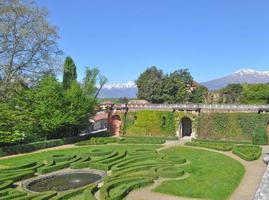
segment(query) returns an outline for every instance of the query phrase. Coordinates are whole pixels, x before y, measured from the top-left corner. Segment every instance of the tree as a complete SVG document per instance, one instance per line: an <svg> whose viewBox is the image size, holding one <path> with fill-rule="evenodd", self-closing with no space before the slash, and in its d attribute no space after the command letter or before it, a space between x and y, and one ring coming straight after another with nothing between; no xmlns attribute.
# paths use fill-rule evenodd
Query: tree
<svg viewBox="0 0 269 200"><path fill-rule="evenodd" d="M83 81L83 87L85 94L89 96L94 95L94 99L96 100L99 94L99 93L103 87L108 81L108 79L103 75L101 75L99 69L97 68L90 69L89 67L86 67L85 77ZM97 80L98 82L98 87L97 84Z"/></svg>
<svg viewBox="0 0 269 200"><path fill-rule="evenodd" d="M6 90L11 83L20 78L28 82L37 78L41 74L48 71L54 71L57 69L57 65L61 52L58 47L56 42L58 38L57 28L48 23L46 19L48 13L46 9L37 7L32 1L12 0L0 0L0 75L2 80L1 83L2 90Z"/></svg>
<svg viewBox="0 0 269 200"><path fill-rule="evenodd" d="M207 94L208 94L208 89L204 86L200 85L196 87L191 93L189 98L189 102L196 103L201 103L205 102Z"/></svg>
<svg viewBox="0 0 269 200"><path fill-rule="evenodd" d="M163 83L163 98L165 102L170 103L184 103L188 101L191 90L190 88L192 84L193 80L192 76L190 74L187 69L181 69L173 72L168 75L165 76Z"/></svg>
<svg viewBox="0 0 269 200"><path fill-rule="evenodd" d="M235 103L239 103L241 98L242 98L243 86L240 84L228 84L225 88L221 89L220 93L221 93L222 98L222 102L225 103L230 103L234 104Z"/></svg>
<svg viewBox="0 0 269 200"><path fill-rule="evenodd" d="M154 103L162 103L163 101L162 92L163 80L164 76L162 70L158 70L155 66L152 66L144 71L139 77L136 81L136 83L138 90L138 95L137 93L138 98L147 100L148 101Z"/></svg>
<svg viewBox="0 0 269 200"><path fill-rule="evenodd" d="M70 88L65 92L66 110L66 125L65 129L67 133L65 135L72 136L76 135L79 133L79 129L84 126L84 124L89 121L88 120L89 114L93 111L95 103L94 99L89 97L84 94L82 89L80 85L76 82L72 82Z"/></svg>
<svg viewBox="0 0 269 200"><path fill-rule="evenodd" d="M243 87L243 96L241 102L241 103L248 104L268 104L269 102L269 84L244 84Z"/></svg>
<svg viewBox="0 0 269 200"><path fill-rule="evenodd" d="M76 81L77 77L76 66L72 58L68 56L68 58L67 56L64 63L63 78L63 87L65 90L69 88L70 88L72 82L75 81Z"/></svg>
<svg viewBox="0 0 269 200"><path fill-rule="evenodd" d="M179 69L181 70L177 70L173 73L176 73L184 84L188 87L190 87L191 86L193 82L193 78L190 73L189 70L190 69Z"/></svg>
<svg viewBox="0 0 269 200"><path fill-rule="evenodd" d="M166 75L163 82L163 98L166 103L182 103L186 101L187 97L187 89L185 83L182 81L180 72L179 71L175 71L169 75Z"/></svg>
<svg viewBox="0 0 269 200"><path fill-rule="evenodd" d="M40 139L39 135L35 134L36 128L36 120L33 115L31 106L31 102L29 98L29 90L25 89L20 91L15 95L7 102L1 102L0 105L0 144L15 144L22 141L31 142Z"/></svg>
<svg viewBox="0 0 269 200"><path fill-rule="evenodd" d="M38 126L42 134L45 134L48 139L53 138L58 138L64 135L63 131L62 131L67 124L68 118L66 105L66 101L64 97L64 92L60 83L56 79L56 78L50 75L47 75L43 77L35 87L31 89L31 105L33 112L34 117L38 120Z"/></svg>

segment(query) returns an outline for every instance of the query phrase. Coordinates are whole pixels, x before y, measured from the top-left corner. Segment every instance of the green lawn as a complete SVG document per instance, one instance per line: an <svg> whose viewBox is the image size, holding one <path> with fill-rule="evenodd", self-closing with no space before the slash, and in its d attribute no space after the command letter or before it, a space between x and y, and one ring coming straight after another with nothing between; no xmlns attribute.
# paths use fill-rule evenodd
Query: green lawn
<svg viewBox="0 0 269 200"><path fill-rule="evenodd" d="M181 147L179 148L168 149L160 152L167 155L178 155L184 157L188 160L192 162L192 164L185 167L186 172L190 173L192 175L190 177L184 180L164 181L156 190L156 191L172 195L189 197L198 198L219 200L228 199L229 197L238 185L243 176L245 170L243 166L239 162L224 155L217 153L203 150L194 149L190 148Z"/></svg>
<svg viewBox="0 0 269 200"><path fill-rule="evenodd" d="M110 200L108 199L122 200L128 193L128 191L151 184L155 180L159 177L171 179L162 183L155 191L174 195L210 199L223 200L228 198L238 185L244 173L244 167L237 161L218 153L186 147L171 148L157 153L156 149L161 145L137 145L125 144L117 145L111 144L109 145L85 146L66 149L49 151L34 153L2 160L0 160L0 167L14 167L24 165L33 162L49 161L55 159L56 162L50 166L48 164L42 167L33 165L31 169L42 173L57 170L63 167L66 168L66 164L72 168L82 168L89 167L104 170L111 170L112 174L104 179L104 185L100 188L102 199ZM62 192L52 198L53 200L60 199L84 199L83 191L89 191L90 196L92 190L88 187L75 189L67 192ZM24 171L30 172L28 169L14 169L10 171L0 169L0 188L5 178L5 174L9 175ZM18 189L11 189L5 195L7 196L15 194L30 196L28 194L21 194ZM172 180L183 175L187 173L191 175L183 180ZM66 195L69 197L57 198L62 195ZM54 155L63 155L59 161L59 156ZM95 199L91 197L86 199Z"/></svg>

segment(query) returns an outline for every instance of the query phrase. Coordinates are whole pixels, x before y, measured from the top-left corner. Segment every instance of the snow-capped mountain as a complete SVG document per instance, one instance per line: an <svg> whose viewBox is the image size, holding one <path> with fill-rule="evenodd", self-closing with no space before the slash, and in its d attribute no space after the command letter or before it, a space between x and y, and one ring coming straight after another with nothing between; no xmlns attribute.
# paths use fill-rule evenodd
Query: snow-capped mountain
<svg viewBox="0 0 269 200"><path fill-rule="evenodd" d="M126 83L113 83L104 85L104 87L102 88L106 89L121 88L121 89L124 88L131 88L136 87L136 85L134 81L130 81Z"/></svg>
<svg viewBox="0 0 269 200"><path fill-rule="evenodd" d="M210 90L216 90L224 87L231 83L268 83L269 81L269 71L258 71L251 69L241 69L229 75L216 79L205 82L200 83L200 84L205 86ZM131 81L130 81L126 83L118 83L106 84L100 92L99 96L97 97L102 98L118 98L123 97L132 98L136 98L137 90L137 88L135 82Z"/></svg>
<svg viewBox="0 0 269 200"><path fill-rule="evenodd" d="M100 98L118 98L123 97L132 98L136 98L137 88L135 82L131 81L130 81L126 83L116 83L106 84L100 92L98 96Z"/></svg>
<svg viewBox="0 0 269 200"><path fill-rule="evenodd" d="M269 71L258 71L251 69L241 69L229 75L216 79L205 82L203 82L200 84L205 86L210 90L216 90L226 86L227 85L231 83L252 83L250 84L259 83L268 83L269 81Z"/></svg>

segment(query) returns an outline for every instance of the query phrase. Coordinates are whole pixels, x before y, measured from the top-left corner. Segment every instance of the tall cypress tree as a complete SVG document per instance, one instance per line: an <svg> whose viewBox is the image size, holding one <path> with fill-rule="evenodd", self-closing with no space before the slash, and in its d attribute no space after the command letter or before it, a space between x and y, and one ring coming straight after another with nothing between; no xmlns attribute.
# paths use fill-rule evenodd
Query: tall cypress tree
<svg viewBox="0 0 269 200"><path fill-rule="evenodd" d="M63 81L63 88L66 89L70 88L72 81L76 80L77 76L76 70L76 66L72 58L68 56L69 57L66 57L64 64Z"/></svg>

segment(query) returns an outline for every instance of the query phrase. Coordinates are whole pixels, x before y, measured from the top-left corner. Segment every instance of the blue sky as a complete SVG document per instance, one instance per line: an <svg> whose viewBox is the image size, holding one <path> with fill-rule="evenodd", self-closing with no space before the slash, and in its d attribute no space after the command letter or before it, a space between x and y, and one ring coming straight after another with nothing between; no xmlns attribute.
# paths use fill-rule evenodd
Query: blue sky
<svg viewBox="0 0 269 200"><path fill-rule="evenodd" d="M107 76L110 82L125 82L136 79L147 67L154 65L167 72L182 68L189 68L195 80L200 82L223 76L241 68L252 68L258 70L269 70L269 0L264 0L37 0L38 5L46 7L50 12L49 21L53 24L58 26L61 38L59 42L60 48L74 59L77 66L79 80L83 77L85 66L98 67L103 74Z"/></svg>

